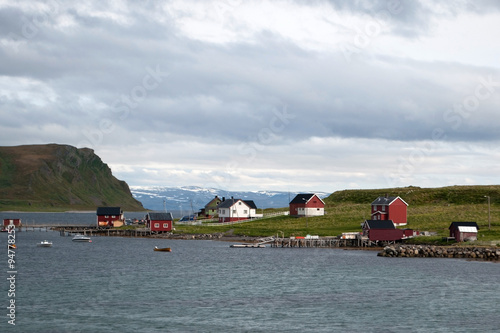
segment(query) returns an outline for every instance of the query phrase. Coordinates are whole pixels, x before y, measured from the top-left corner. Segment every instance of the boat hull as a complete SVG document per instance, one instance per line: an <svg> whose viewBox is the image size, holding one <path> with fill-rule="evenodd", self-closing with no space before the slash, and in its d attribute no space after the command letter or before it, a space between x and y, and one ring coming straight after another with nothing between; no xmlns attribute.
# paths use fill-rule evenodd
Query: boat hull
<svg viewBox="0 0 500 333"><path fill-rule="evenodd" d="M171 252L171 248L154 248L154 251L167 252Z"/></svg>

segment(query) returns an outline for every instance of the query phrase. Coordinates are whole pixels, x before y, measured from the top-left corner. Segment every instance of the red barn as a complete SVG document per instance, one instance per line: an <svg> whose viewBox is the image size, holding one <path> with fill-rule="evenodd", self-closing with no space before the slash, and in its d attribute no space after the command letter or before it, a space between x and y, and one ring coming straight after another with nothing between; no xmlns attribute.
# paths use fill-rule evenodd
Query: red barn
<svg viewBox="0 0 500 333"><path fill-rule="evenodd" d="M378 197L371 205L371 214L372 220L392 220L395 225L398 226L407 225L407 208L408 204L402 199L398 196L399 197Z"/></svg>
<svg viewBox="0 0 500 333"><path fill-rule="evenodd" d="M14 225L12 226L18 227L22 226L21 219L4 219L3 222L4 229L5 229L10 225Z"/></svg>
<svg viewBox="0 0 500 333"><path fill-rule="evenodd" d="M449 228L450 232L450 237L454 237L457 242L477 240L477 235L479 227L476 222L452 222Z"/></svg>
<svg viewBox="0 0 500 333"><path fill-rule="evenodd" d="M97 227L119 227L124 225L125 219L122 211L120 207L98 207L96 212L97 218Z"/></svg>
<svg viewBox="0 0 500 333"><path fill-rule="evenodd" d="M299 194L289 203L290 215L299 217L302 216L320 216L324 215L324 209L325 205L324 201L315 194Z"/></svg>
<svg viewBox="0 0 500 333"><path fill-rule="evenodd" d="M367 236L372 241L395 241L403 239L404 235L404 231L400 229L396 229L394 223L390 220L366 220L363 224L363 235Z"/></svg>
<svg viewBox="0 0 500 333"><path fill-rule="evenodd" d="M169 212L151 212L146 215L146 225L151 231L160 232L167 232L172 231L173 227L173 215Z"/></svg>

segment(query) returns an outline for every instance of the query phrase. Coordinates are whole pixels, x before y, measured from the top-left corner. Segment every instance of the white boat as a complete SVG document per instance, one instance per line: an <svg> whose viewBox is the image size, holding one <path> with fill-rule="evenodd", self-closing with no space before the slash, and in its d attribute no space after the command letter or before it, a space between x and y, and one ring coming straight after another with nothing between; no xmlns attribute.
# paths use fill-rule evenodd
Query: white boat
<svg viewBox="0 0 500 333"><path fill-rule="evenodd" d="M267 247L263 244L250 244L247 243L243 244L234 244L229 247L236 248L263 248Z"/></svg>
<svg viewBox="0 0 500 333"><path fill-rule="evenodd" d="M43 241L39 243L38 244L39 247L52 247L52 242L50 242L46 240Z"/></svg>
<svg viewBox="0 0 500 333"><path fill-rule="evenodd" d="M73 237L72 241L81 242L91 242L91 238L90 237L79 234L77 234Z"/></svg>

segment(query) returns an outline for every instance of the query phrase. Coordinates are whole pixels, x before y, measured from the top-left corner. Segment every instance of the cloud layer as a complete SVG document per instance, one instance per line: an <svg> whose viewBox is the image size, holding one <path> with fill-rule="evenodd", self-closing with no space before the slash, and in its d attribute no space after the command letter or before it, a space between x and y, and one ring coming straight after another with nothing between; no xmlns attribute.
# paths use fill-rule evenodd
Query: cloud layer
<svg viewBox="0 0 500 333"><path fill-rule="evenodd" d="M0 137L3 145L12 145L55 142L93 148L119 177L132 185L208 186L234 190L263 190L332 191L345 188L498 183L499 139L500 76L497 56L500 50L496 33L500 28L499 4L494 1L459 1L438 3L423 1L241 1L237 0L193 1L135 2L131 1L74 3L70 1L0 3Z"/></svg>

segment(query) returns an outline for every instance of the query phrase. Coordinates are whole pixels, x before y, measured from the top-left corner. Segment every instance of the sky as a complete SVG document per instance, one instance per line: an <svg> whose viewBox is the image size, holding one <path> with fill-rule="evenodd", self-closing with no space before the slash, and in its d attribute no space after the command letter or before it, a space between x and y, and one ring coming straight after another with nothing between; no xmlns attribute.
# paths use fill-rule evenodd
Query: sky
<svg viewBox="0 0 500 333"><path fill-rule="evenodd" d="M55 143L90 148L111 168L114 176L133 186L197 186L242 191L263 190L311 192L412 186L487 185L500 183L500 38L500 1L418 1L376 0L372 1L324 0L254 1L232 0L209 1L183 0L161 1L0 1L0 146Z"/></svg>

